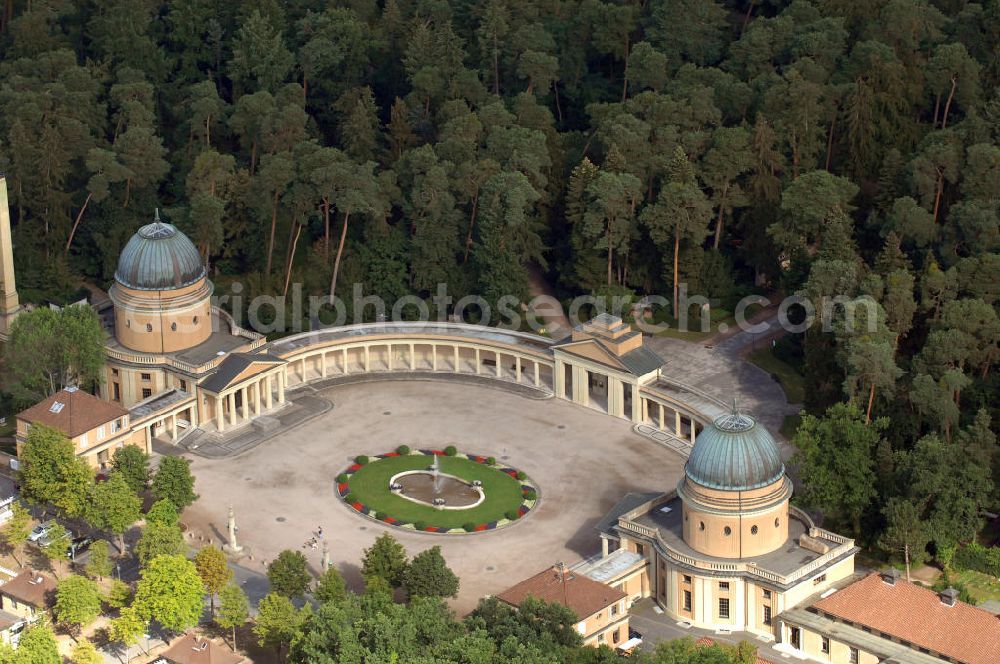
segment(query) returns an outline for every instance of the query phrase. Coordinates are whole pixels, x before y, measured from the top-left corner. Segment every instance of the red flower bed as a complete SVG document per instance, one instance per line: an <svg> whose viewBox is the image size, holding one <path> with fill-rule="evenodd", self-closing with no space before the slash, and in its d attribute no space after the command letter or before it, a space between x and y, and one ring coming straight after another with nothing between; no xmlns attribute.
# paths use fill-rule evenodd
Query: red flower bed
<svg viewBox="0 0 1000 664"><path fill-rule="evenodd" d="M350 466L347 470L347 471L352 473L357 471L361 468L360 464L355 463Z"/></svg>
<svg viewBox="0 0 1000 664"><path fill-rule="evenodd" d="M356 510L360 512L363 511L364 506L360 502L356 502L352 504L352 507Z"/></svg>
<svg viewBox="0 0 1000 664"><path fill-rule="evenodd" d="M350 485L346 482L342 483L338 483L338 491L342 494L343 494L348 490L349 486Z"/></svg>
<svg viewBox="0 0 1000 664"><path fill-rule="evenodd" d="M475 527L474 531L477 532L481 532L487 530L487 524L480 524Z"/></svg>

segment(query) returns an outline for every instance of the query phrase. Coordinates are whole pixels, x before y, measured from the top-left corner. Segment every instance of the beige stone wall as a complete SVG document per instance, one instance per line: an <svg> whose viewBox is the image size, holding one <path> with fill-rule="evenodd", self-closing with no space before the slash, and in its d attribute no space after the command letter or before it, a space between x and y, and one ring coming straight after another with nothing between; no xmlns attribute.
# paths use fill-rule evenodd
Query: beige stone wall
<svg viewBox="0 0 1000 664"><path fill-rule="evenodd" d="M833 664L850 664L851 646L828 636L829 652L823 653L823 634L801 628L800 633L800 650L816 660ZM879 664L880 658L872 653L858 649L858 664ZM790 643L790 627L786 627L784 638L786 642Z"/></svg>
<svg viewBox="0 0 1000 664"><path fill-rule="evenodd" d="M584 644L595 647L604 644L612 648L628 639L628 616L626 599L623 599L580 621L583 626L583 632ZM598 637L603 631L604 637L603 641ZM615 635L619 638L616 642ZM615 625L612 629L608 628Z"/></svg>
<svg viewBox="0 0 1000 664"><path fill-rule="evenodd" d="M788 503L784 502L769 510L742 515L736 514L716 514L689 508L686 502L683 509L684 518L683 535L685 542L695 550L706 555L730 558L744 558L758 556L779 549L788 539Z"/></svg>
<svg viewBox="0 0 1000 664"><path fill-rule="evenodd" d="M211 287L205 278L196 283L180 289L161 291L141 291L114 284L112 291L112 297L115 303L115 336L122 345L135 351L147 353L168 353L194 347L208 339L212 332L212 323L210 303Z"/></svg>
<svg viewBox="0 0 1000 664"><path fill-rule="evenodd" d="M1 609L18 617L28 619L33 619L38 612L35 607L16 600L6 595L0 595L0 609Z"/></svg>
<svg viewBox="0 0 1000 664"><path fill-rule="evenodd" d="M784 610L796 606L811 595L825 591L838 581L847 577L854 573L854 558L852 556L822 571L805 577L801 582L784 593L780 599L781 603L780 610Z"/></svg>

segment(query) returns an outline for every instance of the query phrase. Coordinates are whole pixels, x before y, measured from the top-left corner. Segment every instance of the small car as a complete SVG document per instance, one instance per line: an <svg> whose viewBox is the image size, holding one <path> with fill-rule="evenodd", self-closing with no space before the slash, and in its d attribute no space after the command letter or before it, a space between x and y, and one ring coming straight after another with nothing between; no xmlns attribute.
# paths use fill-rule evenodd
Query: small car
<svg viewBox="0 0 1000 664"><path fill-rule="evenodd" d="M37 542L42 538L56 525L54 521L47 521L38 524L34 527L29 535L28 540L31 542Z"/></svg>
<svg viewBox="0 0 1000 664"><path fill-rule="evenodd" d="M57 540L68 539L72 540L74 536L73 532L65 529L65 533L57 538L50 527L36 542L39 547L47 547Z"/></svg>
<svg viewBox="0 0 1000 664"><path fill-rule="evenodd" d="M67 557L71 560L75 560L76 556L88 550L93 542L93 538L86 536L81 536L72 539L67 550Z"/></svg>

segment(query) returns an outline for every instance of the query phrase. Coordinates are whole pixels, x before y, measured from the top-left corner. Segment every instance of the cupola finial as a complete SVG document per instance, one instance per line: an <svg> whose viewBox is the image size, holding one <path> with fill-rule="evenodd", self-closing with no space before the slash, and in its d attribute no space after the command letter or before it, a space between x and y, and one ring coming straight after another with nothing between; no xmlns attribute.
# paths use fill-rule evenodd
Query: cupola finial
<svg viewBox="0 0 1000 664"><path fill-rule="evenodd" d="M154 223L160 223L159 208L157 207L155 208L154 217Z"/></svg>

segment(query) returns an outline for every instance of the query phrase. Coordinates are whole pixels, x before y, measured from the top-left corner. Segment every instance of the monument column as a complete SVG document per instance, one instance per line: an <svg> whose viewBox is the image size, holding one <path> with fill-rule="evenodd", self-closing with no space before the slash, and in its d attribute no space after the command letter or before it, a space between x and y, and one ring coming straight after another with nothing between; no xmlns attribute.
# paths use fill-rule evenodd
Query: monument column
<svg viewBox="0 0 1000 664"><path fill-rule="evenodd" d="M0 172L0 339L6 338L14 318L20 310L19 300L16 288L13 263L11 231L6 180L4 175Z"/></svg>

